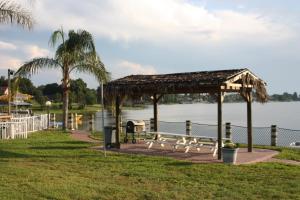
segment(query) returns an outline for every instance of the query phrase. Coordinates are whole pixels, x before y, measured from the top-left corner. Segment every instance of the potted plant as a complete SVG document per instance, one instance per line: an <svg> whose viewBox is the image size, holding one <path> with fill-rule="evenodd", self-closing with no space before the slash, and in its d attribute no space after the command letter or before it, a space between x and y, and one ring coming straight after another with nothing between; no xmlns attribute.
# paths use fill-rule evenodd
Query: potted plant
<svg viewBox="0 0 300 200"><path fill-rule="evenodd" d="M226 163L231 164L235 164L236 162L237 154L239 147L238 149L239 145L238 144L234 144L231 140L226 140L223 147L222 148L223 162Z"/></svg>

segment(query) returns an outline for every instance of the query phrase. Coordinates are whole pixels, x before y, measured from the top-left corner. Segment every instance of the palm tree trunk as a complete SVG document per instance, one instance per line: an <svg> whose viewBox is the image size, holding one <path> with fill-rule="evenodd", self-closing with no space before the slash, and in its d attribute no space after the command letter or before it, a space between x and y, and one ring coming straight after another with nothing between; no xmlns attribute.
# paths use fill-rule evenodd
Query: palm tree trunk
<svg viewBox="0 0 300 200"><path fill-rule="evenodd" d="M69 93L67 88L64 88L63 91L63 130L67 130L68 128L68 111L69 97Z"/></svg>
<svg viewBox="0 0 300 200"><path fill-rule="evenodd" d="M67 73L64 73L63 84L63 130L67 130L68 128L68 112L69 100L69 96L68 75Z"/></svg>

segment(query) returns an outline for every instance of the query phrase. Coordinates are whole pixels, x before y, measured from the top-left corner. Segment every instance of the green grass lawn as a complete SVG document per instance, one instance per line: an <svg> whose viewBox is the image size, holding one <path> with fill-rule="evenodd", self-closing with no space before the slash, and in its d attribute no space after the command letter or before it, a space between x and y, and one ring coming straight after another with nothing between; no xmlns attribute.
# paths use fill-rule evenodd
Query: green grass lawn
<svg viewBox="0 0 300 200"><path fill-rule="evenodd" d="M100 111L101 111L102 106L99 104L90 105L86 105L85 108L81 109L78 109L78 106L75 102L73 105L73 109L69 109L69 112L72 113L86 114L90 113L94 113ZM59 104L57 103L53 103L53 105L50 110L50 113L60 114L64 113L63 112L62 108L59 108ZM40 105L34 104L32 107L33 112L36 113L47 113L47 108L42 109ZM145 108L145 106L141 106L134 106L133 107L123 106L122 109L127 110L136 110Z"/></svg>
<svg viewBox="0 0 300 200"><path fill-rule="evenodd" d="M122 154L109 152L107 158L104 157L102 152L90 149L91 144L72 140L68 134L60 132L43 132L32 134L28 140L12 140L0 141L0 199L120 199L124 200L129 199L300 199L300 167L275 163L262 163L253 165L233 166L221 164L194 164L187 162L179 161L169 158Z"/></svg>
<svg viewBox="0 0 300 200"><path fill-rule="evenodd" d="M101 106L100 104L97 104L93 105L86 105L84 109L77 109L78 106L76 105L73 106L73 109L69 109L69 112L72 113L93 113L98 111L101 110ZM33 106L33 108L32 108L34 113L47 113L47 109L45 107L44 111L40 106L35 105L37 106ZM53 109L55 108L50 109L50 113L61 114L62 114L63 110L57 107L57 108Z"/></svg>
<svg viewBox="0 0 300 200"><path fill-rule="evenodd" d="M269 146L258 145L254 145L254 148L258 148L269 149L279 151L279 154L274 157L280 159L284 159L291 160L300 161L300 149L294 148L277 147ZM241 144L241 147L247 147L247 145L243 144Z"/></svg>

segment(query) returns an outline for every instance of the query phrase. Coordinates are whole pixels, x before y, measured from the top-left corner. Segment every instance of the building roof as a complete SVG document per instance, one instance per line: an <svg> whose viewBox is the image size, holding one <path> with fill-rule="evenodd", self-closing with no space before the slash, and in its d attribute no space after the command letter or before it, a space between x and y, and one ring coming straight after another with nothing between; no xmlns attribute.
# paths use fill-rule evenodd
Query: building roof
<svg viewBox="0 0 300 200"><path fill-rule="evenodd" d="M251 72L250 70L244 68L242 69L232 69L228 70L206 71L192 72L168 74L144 75L132 75L112 81L105 85L104 90L105 94L111 97L120 96L129 96L134 97L149 94L151 95L156 94L165 94L188 93L215 93L221 90L223 92L238 92L242 93L247 88L256 90L258 97L263 101L267 101L266 83Z"/></svg>

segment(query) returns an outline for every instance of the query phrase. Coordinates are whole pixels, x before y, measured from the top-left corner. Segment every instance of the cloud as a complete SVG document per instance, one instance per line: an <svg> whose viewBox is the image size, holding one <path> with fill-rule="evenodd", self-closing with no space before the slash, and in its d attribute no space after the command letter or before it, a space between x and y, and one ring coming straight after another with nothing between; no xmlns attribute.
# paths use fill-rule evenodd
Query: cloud
<svg viewBox="0 0 300 200"><path fill-rule="evenodd" d="M12 69L16 69L22 64L22 60L16 57L15 57L8 55L1 54L0 57L0 69L7 69L11 68Z"/></svg>
<svg viewBox="0 0 300 200"><path fill-rule="evenodd" d="M35 58L38 57L45 57L49 56L50 52L49 50L42 48L41 48L36 45L25 45L23 49L24 53L26 53L29 59Z"/></svg>
<svg viewBox="0 0 300 200"><path fill-rule="evenodd" d="M33 44L27 44L23 42L22 43L18 42L9 42L11 43L0 41L0 68L5 69L12 68L16 69L20 67L24 62L36 57L44 57L49 56L50 52L49 50L45 49Z"/></svg>
<svg viewBox="0 0 300 200"><path fill-rule="evenodd" d="M199 44L210 42L220 42L241 39L241 40L263 42L288 39L294 36L294 32L289 27L283 23L276 22L270 18L261 14L262 13L236 11L224 9L211 10L202 5L192 3L186 0L126 0L90 0L85 2L79 1L75 4L73 0L67 0L61 1L59 7L51 0L37 1L35 7L36 18L41 28L54 30L58 28L62 25L67 29L85 28L98 36L110 38L112 40L119 40L128 42L140 40L154 42L187 42Z"/></svg>
<svg viewBox="0 0 300 200"><path fill-rule="evenodd" d="M14 44L2 41L0 41L0 50L16 50L17 48L15 44L14 46Z"/></svg>
<svg viewBox="0 0 300 200"><path fill-rule="evenodd" d="M144 65L126 60L123 60L116 63L117 64L112 64L112 67L109 69L112 71L113 79L118 78L129 75L136 74L156 74L157 72L154 66L150 65Z"/></svg>

